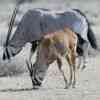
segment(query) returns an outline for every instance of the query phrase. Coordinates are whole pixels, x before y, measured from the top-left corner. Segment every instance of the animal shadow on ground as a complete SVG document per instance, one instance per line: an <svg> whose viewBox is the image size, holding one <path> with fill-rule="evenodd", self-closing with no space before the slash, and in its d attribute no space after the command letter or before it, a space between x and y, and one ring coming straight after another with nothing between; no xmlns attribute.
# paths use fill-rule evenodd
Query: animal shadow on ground
<svg viewBox="0 0 100 100"><path fill-rule="evenodd" d="M34 88L27 88L15 89L10 88L8 89L1 89L0 92L19 92L28 91L32 91L33 89ZM34 90L35 90L36 89L34 89Z"/></svg>

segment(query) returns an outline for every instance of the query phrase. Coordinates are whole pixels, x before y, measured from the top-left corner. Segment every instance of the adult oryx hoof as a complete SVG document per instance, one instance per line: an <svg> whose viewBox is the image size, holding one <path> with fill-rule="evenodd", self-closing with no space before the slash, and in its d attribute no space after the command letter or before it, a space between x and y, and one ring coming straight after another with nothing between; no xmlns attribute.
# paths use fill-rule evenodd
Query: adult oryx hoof
<svg viewBox="0 0 100 100"><path fill-rule="evenodd" d="M33 86L33 90L38 90L40 87L41 86Z"/></svg>
<svg viewBox="0 0 100 100"><path fill-rule="evenodd" d="M41 87L42 83L43 82L38 81L35 77L31 79L33 80L32 81L33 89L39 89Z"/></svg>
<svg viewBox="0 0 100 100"><path fill-rule="evenodd" d="M42 86L40 85L33 85L33 90L36 90L40 88Z"/></svg>
<svg viewBox="0 0 100 100"><path fill-rule="evenodd" d="M81 69L83 71L86 67L86 65L83 65Z"/></svg>

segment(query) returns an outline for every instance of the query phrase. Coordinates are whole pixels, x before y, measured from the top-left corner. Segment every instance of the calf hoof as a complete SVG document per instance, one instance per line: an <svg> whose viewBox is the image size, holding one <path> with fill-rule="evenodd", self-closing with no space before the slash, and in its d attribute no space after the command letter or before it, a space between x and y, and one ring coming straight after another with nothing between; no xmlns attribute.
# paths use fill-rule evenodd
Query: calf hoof
<svg viewBox="0 0 100 100"><path fill-rule="evenodd" d="M72 88L76 88L75 85L72 85Z"/></svg>
<svg viewBox="0 0 100 100"><path fill-rule="evenodd" d="M66 85L64 89L69 89L69 88L71 85L71 83L70 83Z"/></svg>
<svg viewBox="0 0 100 100"><path fill-rule="evenodd" d="M74 80L72 84L72 88L76 88L76 81Z"/></svg>
<svg viewBox="0 0 100 100"><path fill-rule="evenodd" d="M78 65L77 68L79 70L81 65Z"/></svg>
<svg viewBox="0 0 100 100"><path fill-rule="evenodd" d="M69 89L69 86L65 86L64 90L65 89Z"/></svg>

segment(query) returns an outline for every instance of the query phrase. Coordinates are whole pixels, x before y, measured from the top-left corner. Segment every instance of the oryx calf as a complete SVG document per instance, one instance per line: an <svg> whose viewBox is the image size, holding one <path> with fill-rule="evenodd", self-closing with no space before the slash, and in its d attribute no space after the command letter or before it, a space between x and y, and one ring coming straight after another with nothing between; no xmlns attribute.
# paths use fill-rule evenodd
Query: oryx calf
<svg viewBox="0 0 100 100"><path fill-rule="evenodd" d="M31 70L31 75L33 86L40 86L44 78L46 72L50 64L54 62L56 59L58 66L58 67L64 78L65 84L66 85L65 88L68 88L71 84L73 88L74 86L75 88L76 78L76 63L75 65L76 57L76 52L77 42L77 38L76 34L69 29L67 28L65 28L65 29L54 33L49 35L49 34L44 37L41 42L37 49L37 55L35 64L31 65L31 69L29 65L30 72ZM67 79L65 75L64 76L64 72L61 68L62 64L62 57L63 57L68 61L70 72L70 80L68 84Z"/></svg>

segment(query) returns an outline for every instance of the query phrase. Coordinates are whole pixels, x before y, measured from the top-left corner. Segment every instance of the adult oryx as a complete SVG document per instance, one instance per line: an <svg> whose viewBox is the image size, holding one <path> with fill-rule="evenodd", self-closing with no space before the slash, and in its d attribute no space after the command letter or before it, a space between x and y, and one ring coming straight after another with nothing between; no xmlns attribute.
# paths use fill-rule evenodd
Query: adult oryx
<svg viewBox="0 0 100 100"><path fill-rule="evenodd" d="M57 32L64 29L66 27L67 27L75 33L77 34L79 42L78 40L78 42L77 51L80 56L81 53L84 59L87 54L87 50L85 49L88 49L87 46L89 42L91 43L92 47L97 48L96 40L94 35L90 30L90 29L89 25L85 16L78 11L76 10L71 9L64 11L54 11L46 9L41 8L37 9L30 10L24 15L17 28L14 34L10 40L9 37L10 31L9 33L7 37L8 37L6 41L5 49L3 55L3 59L6 59L16 55L21 51L24 45L28 42L32 43L32 48L31 53L29 59L29 63L31 63L30 60L33 53L37 45L38 45L37 42L41 41L45 35L46 36L48 34L54 34L52 33ZM83 52L80 52L81 51Z"/></svg>

